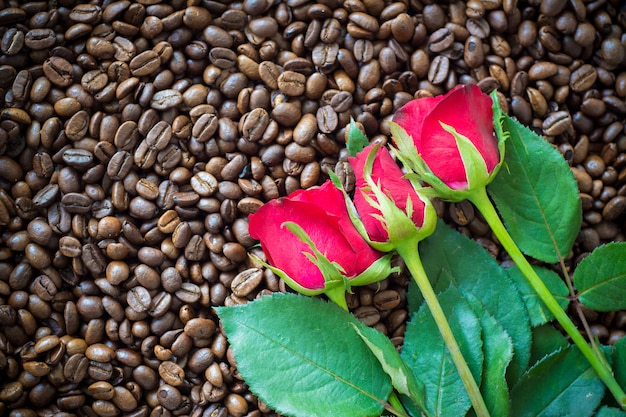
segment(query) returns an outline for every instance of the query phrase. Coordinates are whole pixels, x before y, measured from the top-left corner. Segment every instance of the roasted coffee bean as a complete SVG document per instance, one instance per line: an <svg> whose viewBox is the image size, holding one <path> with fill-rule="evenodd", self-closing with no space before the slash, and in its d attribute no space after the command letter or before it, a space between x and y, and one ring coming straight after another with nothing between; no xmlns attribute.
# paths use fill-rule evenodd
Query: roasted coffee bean
<svg viewBox="0 0 626 417"><path fill-rule="evenodd" d="M579 68L571 73L569 84L570 88L575 92L581 92L591 87L595 83L598 74L596 70L592 65L588 64L584 64Z"/></svg>
<svg viewBox="0 0 626 417"><path fill-rule="evenodd" d="M442 55L437 55L433 60L430 65L428 72L428 79L431 83L436 84L441 84L447 79L450 67L450 60L446 57Z"/></svg>
<svg viewBox="0 0 626 417"><path fill-rule="evenodd" d="M9 28L5 33L2 38L0 42L0 49L4 54L9 55L15 55L20 52L25 43L25 39L24 32L20 31L15 28Z"/></svg>
<svg viewBox="0 0 626 417"><path fill-rule="evenodd" d="M90 211L93 201L86 195L82 193L68 193L62 197L61 202L64 209L69 213L85 214Z"/></svg>
<svg viewBox="0 0 626 417"><path fill-rule="evenodd" d="M52 56L43 63L43 71L47 78L54 84L61 87L67 87L73 82L74 76L74 70L70 62L63 58L56 56Z"/></svg>
<svg viewBox="0 0 626 417"><path fill-rule="evenodd" d="M120 180L126 177L130 171L132 167L133 158L129 152L125 151L118 151L113 155L111 159L107 165L107 173L110 178L114 180Z"/></svg>
<svg viewBox="0 0 626 417"><path fill-rule="evenodd" d="M161 64L161 59L158 53L152 50L148 50L141 53L137 55L130 61L129 66L132 76L144 76L149 75L157 71Z"/></svg>
<svg viewBox="0 0 626 417"><path fill-rule="evenodd" d="M432 33L429 39L429 51L436 53L441 52L445 50L451 46L454 41L454 34L447 28L442 28Z"/></svg>
<svg viewBox="0 0 626 417"><path fill-rule="evenodd" d="M331 133L337 128L339 120L338 119L337 113L330 104L319 108L316 115L318 129L324 133Z"/></svg>
<svg viewBox="0 0 626 417"><path fill-rule="evenodd" d="M306 78L303 74L292 71L284 71L277 79L277 85L280 90L284 93L289 96L299 96L303 94L305 90L305 84Z"/></svg>
<svg viewBox="0 0 626 417"><path fill-rule="evenodd" d="M261 270L256 268L243 271L236 276L231 283L231 287L234 294L241 297L245 297L249 294L259 285L263 278L263 274Z"/></svg>
<svg viewBox="0 0 626 417"><path fill-rule="evenodd" d="M152 97L150 104L151 107L156 110L165 110L179 106L183 102L183 98L182 94L178 91L171 89L167 89L165 90L157 91Z"/></svg>
<svg viewBox="0 0 626 417"><path fill-rule="evenodd" d="M542 128L547 135L558 135L565 132L572 124L571 116L566 111L562 111L552 113L546 117L543 122Z"/></svg>
<svg viewBox="0 0 626 417"><path fill-rule="evenodd" d="M250 141L255 142L261 140L269 125L270 117L267 111L263 108L256 108L242 116L241 129L243 137Z"/></svg>

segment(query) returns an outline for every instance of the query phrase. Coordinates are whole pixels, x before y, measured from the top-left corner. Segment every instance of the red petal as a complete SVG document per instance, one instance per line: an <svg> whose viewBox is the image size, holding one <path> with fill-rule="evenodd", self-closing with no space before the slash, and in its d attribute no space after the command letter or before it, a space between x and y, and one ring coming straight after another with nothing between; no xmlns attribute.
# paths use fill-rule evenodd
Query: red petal
<svg viewBox="0 0 626 417"><path fill-rule="evenodd" d="M467 179L465 171L454 137L442 128L440 122L454 127L456 131L469 139L478 149L485 161L489 172L493 170L500 158L497 146L497 141L493 132L493 115L491 105L491 99L486 95L475 85L459 86L449 92L424 120L422 147L420 153L433 172L447 184L453 188L461 188L467 185Z"/></svg>
<svg viewBox="0 0 626 417"><path fill-rule="evenodd" d="M422 139L422 130L425 117L431 112L444 97L442 96L437 96L435 97L428 97L412 100L407 103L396 112L392 118L392 120L403 128L412 138L419 152L420 146Z"/></svg>
<svg viewBox="0 0 626 417"><path fill-rule="evenodd" d="M358 233L350 221L342 192L328 181L321 187L296 192L286 198L271 201L262 207L254 214L250 215L249 232L251 237L260 240L265 253L272 265L280 269L305 288L314 289L324 288L324 280L318 268L306 258L303 252L312 253L309 247L281 225L287 221L295 222L307 233L319 251L331 261L335 261L344 268L348 277L358 275L380 257L379 253L373 250Z"/></svg>

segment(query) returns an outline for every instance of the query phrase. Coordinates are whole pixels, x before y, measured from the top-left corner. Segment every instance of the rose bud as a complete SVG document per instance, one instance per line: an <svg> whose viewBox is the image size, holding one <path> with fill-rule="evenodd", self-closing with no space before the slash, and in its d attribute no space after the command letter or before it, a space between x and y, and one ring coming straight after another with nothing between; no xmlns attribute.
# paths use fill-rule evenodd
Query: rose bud
<svg viewBox="0 0 626 417"><path fill-rule="evenodd" d="M295 290L306 295L327 294L332 300L345 307L345 295L346 285L364 285L384 279L391 273L390 259L371 247L353 225L346 206L343 192L328 181L321 186L294 192L290 196L270 201L249 217L249 232L251 237L260 241L261 246L273 271Z"/></svg>
<svg viewBox="0 0 626 417"><path fill-rule="evenodd" d="M451 201L459 201L465 199L473 190L485 187L493 178L499 169L504 155L504 141L499 141L494 133L492 100L475 85L459 85L444 95L430 98L423 98L410 101L395 113L390 125L394 141L399 150L399 158L425 182L435 189L438 196Z"/></svg>
<svg viewBox="0 0 626 417"><path fill-rule="evenodd" d="M409 180L405 179L402 171L393 159L387 148L376 145L369 145L355 156L349 159L356 176L356 190L354 196L354 204L369 238L374 242L390 242L393 248L407 239L411 239L419 235L420 240L431 234L434 229L436 218L436 214L429 199L420 196Z"/></svg>

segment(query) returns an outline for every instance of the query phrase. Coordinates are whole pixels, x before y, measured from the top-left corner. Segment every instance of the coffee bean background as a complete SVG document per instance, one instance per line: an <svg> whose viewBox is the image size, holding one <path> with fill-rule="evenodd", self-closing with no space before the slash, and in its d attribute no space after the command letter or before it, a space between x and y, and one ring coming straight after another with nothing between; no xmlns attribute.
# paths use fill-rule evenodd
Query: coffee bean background
<svg viewBox="0 0 626 417"><path fill-rule="evenodd" d="M583 227L566 265L572 269L589 252L604 242L625 240L626 178L626 9L619 0L478 0L460 1L318 0L221 0L17 1L0 0L0 416L134 416L254 417L277 415L248 391L212 307L242 304L273 291L286 291L284 283L247 256L264 256L249 235L247 217L267 201L323 182L333 170L349 192L355 187L345 148L346 125L352 117L372 140L387 140L389 120L394 111L413 98L440 95L460 83L477 83L486 93L497 87L504 109L550 141L569 163L580 188L584 214ZM401 346L407 317L406 300L408 277L401 272L375 286L359 288L347 298L354 314ZM477 211L469 203L437 204L438 215L483 245L498 261L508 260ZM626 333L626 312L604 314L584 311L600 341L612 344Z"/></svg>

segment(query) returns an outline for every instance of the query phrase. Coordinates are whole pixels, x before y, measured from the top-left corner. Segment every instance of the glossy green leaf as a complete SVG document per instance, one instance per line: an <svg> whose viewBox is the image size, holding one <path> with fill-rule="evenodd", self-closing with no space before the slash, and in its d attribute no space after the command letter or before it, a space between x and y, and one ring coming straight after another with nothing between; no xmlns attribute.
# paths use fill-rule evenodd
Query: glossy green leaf
<svg viewBox="0 0 626 417"><path fill-rule="evenodd" d="M487 189L495 203L512 237L524 253L540 260L552 263L566 257L572 248L581 225L582 213L578 187L569 166L560 153L541 137L505 114L502 120L504 130L510 131L510 136L507 140L504 165Z"/></svg>
<svg viewBox="0 0 626 417"><path fill-rule="evenodd" d="M427 306L423 305L413 316L407 327L404 344L401 357L413 372L424 382L426 394L426 409L432 416L447 417L456 417L464 415L470 407L470 401L456 368L440 334L436 324ZM481 328L479 320L468 303L464 299L456 288L452 287L439 296L440 303L449 322L456 339L472 373L478 382L481 377L484 356L482 351Z"/></svg>
<svg viewBox="0 0 626 417"><path fill-rule="evenodd" d="M610 407L606 406L602 406L595 415L595 417L626 417L626 412L617 408Z"/></svg>
<svg viewBox="0 0 626 417"><path fill-rule="evenodd" d="M621 387L626 387L626 337L622 337L613 347L613 351L611 356L613 364L613 368L616 380Z"/></svg>
<svg viewBox="0 0 626 417"><path fill-rule="evenodd" d="M506 272L516 285L525 303L529 315L531 326L535 327L546 323L554 319L553 316L538 296L526 278L516 265L510 268L506 268ZM560 306L565 310L569 303L569 291L565 283L554 271L544 268L533 266L533 268L546 286L554 296Z"/></svg>
<svg viewBox="0 0 626 417"><path fill-rule="evenodd" d="M369 140L362 131L358 128L354 119L351 119L348 130L348 141L346 145L349 155L353 157L357 155L362 149L369 145Z"/></svg>
<svg viewBox="0 0 626 417"><path fill-rule="evenodd" d="M574 271L573 280L578 292L578 300L588 308L599 311L612 311L626 309L626 242L613 242L596 248L587 257L583 259Z"/></svg>
<svg viewBox="0 0 626 417"><path fill-rule="evenodd" d="M478 316L482 330L484 361L484 366L480 389L491 416L505 417L510 415L510 408L509 389L506 378L506 371L513 355L513 342L504 329L491 314L489 314L480 301L469 293L463 293L464 297L468 300L474 312Z"/></svg>
<svg viewBox="0 0 626 417"><path fill-rule="evenodd" d="M379 361L384 370L391 378L392 384L398 393L405 395L410 398L413 406L418 409L425 410L425 394L423 382L419 381L403 361L398 351L388 337L374 329L361 324L353 326L355 330Z"/></svg>
<svg viewBox="0 0 626 417"><path fill-rule="evenodd" d="M479 244L454 230L440 221L433 235L420 243L420 253L423 264L436 292L442 292L452 284L477 298L488 312L496 319L512 339L514 346L514 355L508 370L508 377L515 382L526 368L530 356L531 336L528 315L522 298L513 282L491 256ZM410 308L422 304L422 299L416 285L411 285L409 291Z"/></svg>
<svg viewBox="0 0 626 417"><path fill-rule="evenodd" d="M216 309L237 361L237 367L252 392L272 408L284 415L295 416L329 415L347 417L380 416L391 390L391 382L378 361L354 330L353 326L359 324L355 317L333 304L314 298L291 294L274 294L244 305Z"/></svg>
<svg viewBox="0 0 626 417"><path fill-rule="evenodd" d="M546 324L541 326L535 327L532 331L532 343L530 363L533 366L547 356L568 346L569 343L562 333L550 324Z"/></svg>
<svg viewBox="0 0 626 417"><path fill-rule="evenodd" d="M511 391L512 417L546 417L550 416L569 417L585 417L592 416L602 399L605 389L604 385L588 362L577 347L569 346L546 357L528 371Z"/></svg>

